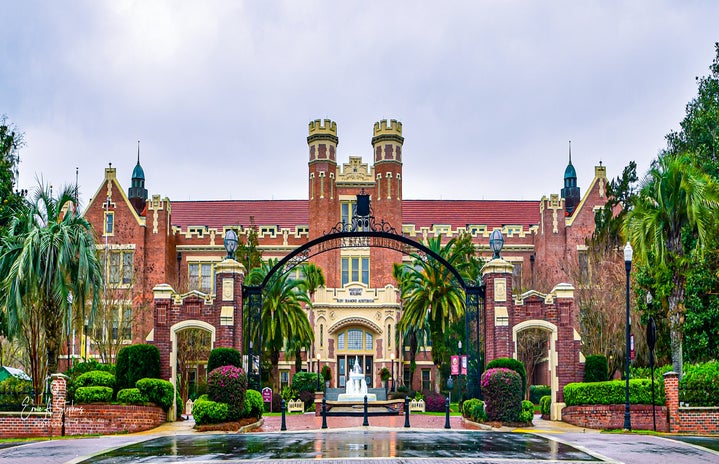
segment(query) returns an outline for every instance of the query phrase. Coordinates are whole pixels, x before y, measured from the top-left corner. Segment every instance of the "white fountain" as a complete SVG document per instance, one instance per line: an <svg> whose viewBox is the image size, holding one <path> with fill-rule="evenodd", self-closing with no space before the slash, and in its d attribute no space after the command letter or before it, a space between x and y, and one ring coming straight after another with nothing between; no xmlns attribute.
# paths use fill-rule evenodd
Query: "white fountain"
<svg viewBox="0 0 719 464"><path fill-rule="evenodd" d="M346 392L338 395L338 401L343 402L363 402L366 395L368 401L376 401L376 395L372 393L367 393L367 386L358 357L356 357L353 368L349 375L349 379L346 383Z"/></svg>

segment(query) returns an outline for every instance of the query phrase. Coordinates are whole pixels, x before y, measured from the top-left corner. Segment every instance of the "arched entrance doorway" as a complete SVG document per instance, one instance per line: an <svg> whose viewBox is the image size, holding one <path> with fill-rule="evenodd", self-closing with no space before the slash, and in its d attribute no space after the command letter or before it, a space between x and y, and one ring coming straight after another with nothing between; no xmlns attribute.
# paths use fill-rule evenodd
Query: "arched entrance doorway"
<svg viewBox="0 0 719 464"><path fill-rule="evenodd" d="M517 358L523 362L527 371L527 386L539 383L549 385L552 391L552 401L556 403L556 392L558 388L558 384L556 364L557 360L556 344L558 331L556 325L543 320L528 320L513 326L512 338L514 345L514 351L517 355Z"/></svg>
<svg viewBox="0 0 719 464"><path fill-rule="evenodd" d="M206 367L209 354L215 343L216 330L214 326L201 320L185 320L170 326L170 335L171 345L170 360L172 371L172 378L176 380L179 389L178 394L182 397L184 405L193 389L197 387L197 381L206 377Z"/></svg>
<svg viewBox="0 0 719 464"><path fill-rule="evenodd" d="M376 324L366 319L360 318L348 318L337 323L329 329L328 335L334 338L336 348L334 352L334 358L336 369L334 384L341 388L345 388L347 377L353 369L355 364L359 363L365 378L368 388L378 387L375 383L375 362L376 346L375 341L382 333L382 329Z"/></svg>

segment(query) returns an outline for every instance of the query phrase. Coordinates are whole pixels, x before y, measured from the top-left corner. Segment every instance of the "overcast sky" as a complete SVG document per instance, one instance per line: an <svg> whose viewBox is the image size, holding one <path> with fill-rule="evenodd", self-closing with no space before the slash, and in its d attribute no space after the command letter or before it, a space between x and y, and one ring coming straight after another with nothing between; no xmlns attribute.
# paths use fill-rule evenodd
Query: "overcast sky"
<svg viewBox="0 0 719 464"><path fill-rule="evenodd" d="M25 133L26 146L21 149L20 187L33 188L37 176L54 185L74 183L77 166L83 203L95 193L111 161L124 188L128 189L140 139L140 154L149 192L173 199L299 199L307 197L308 121L331 117L338 125L340 163L357 154L370 162L373 122L386 118L401 120L404 132L404 196L408 199L533 199L561 191L569 140L582 194L593 177L593 166L602 161L613 178L632 159L643 173L685 114L685 105L696 95L696 76L707 75L719 36L719 2L713 1L402 1L36 1L3 1L0 36L0 111Z"/></svg>

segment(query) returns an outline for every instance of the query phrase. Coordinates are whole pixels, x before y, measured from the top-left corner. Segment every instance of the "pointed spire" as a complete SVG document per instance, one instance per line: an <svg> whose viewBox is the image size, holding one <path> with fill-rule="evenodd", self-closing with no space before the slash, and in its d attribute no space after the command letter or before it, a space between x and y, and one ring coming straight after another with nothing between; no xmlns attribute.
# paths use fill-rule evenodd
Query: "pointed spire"
<svg viewBox="0 0 719 464"><path fill-rule="evenodd" d="M137 159L137 163L139 166L140 162L140 142L138 139Z"/></svg>
<svg viewBox="0 0 719 464"><path fill-rule="evenodd" d="M569 165L572 165L571 154L571 139L569 142Z"/></svg>

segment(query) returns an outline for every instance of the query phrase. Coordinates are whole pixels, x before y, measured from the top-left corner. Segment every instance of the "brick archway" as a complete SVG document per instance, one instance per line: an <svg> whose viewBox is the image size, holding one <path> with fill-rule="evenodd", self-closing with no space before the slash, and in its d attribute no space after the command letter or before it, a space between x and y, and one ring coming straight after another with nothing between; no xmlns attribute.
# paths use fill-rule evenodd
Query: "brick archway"
<svg viewBox="0 0 719 464"><path fill-rule="evenodd" d="M484 347L487 362L497 358L506 357L517 359L517 333L532 327L542 328L551 332L550 343L550 355L552 398L551 419L561 419L561 410L564 406L563 389L568 383L582 381L584 369L584 358L581 352L581 340L578 330L578 315L574 303L574 286L564 283L557 284L548 295L533 290L517 296L512 294L512 278L513 266L500 258L491 261L484 266L482 273L486 289L486 298L484 315L485 333Z"/></svg>
<svg viewBox="0 0 719 464"><path fill-rule="evenodd" d="M213 325L201 320L196 320L188 319L177 323L171 326L169 329L171 345L170 354L171 376L172 379L177 379L177 357L178 351L177 338L177 334L182 331L188 329L199 329L209 332L211 336L210 343L210 351L214 348L216 337L216 329Z"/></svg>

